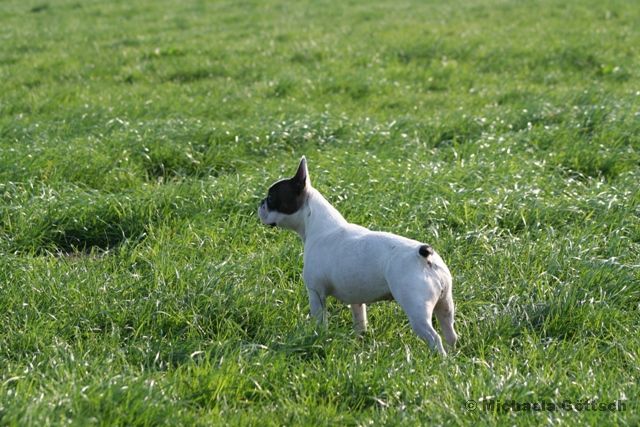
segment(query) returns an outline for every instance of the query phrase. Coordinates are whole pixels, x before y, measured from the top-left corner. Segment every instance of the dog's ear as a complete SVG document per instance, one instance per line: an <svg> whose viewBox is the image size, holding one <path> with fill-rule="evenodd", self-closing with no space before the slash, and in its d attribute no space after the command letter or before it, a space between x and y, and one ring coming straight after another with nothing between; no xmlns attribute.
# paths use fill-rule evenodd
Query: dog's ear
<svg viewBox="0 0 640 427"><path fill-rule="evenodd" d="M295 184L297 189L301 192L305 187L309 179L308 171L307 166L307 162L305 156L302 156L301 160L296 173L292 179L293 183Z"/></svg>

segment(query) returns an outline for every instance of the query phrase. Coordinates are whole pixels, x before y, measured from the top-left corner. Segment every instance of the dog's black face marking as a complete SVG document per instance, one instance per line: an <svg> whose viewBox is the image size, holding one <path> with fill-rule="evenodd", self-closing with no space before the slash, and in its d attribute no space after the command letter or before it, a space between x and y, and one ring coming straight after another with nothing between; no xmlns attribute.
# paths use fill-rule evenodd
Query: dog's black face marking
<svg viewBox="0 0 640 427"><path fill-rule="evenodd" d="M306 197L305 188L307 179L306 160L302 159L298 170L293 178L281 180L272 185L269 189L268 196L265 200L267 207L270 211L276 211L285 214L292 214L296 212L303 206Z"/></svg>
<svg viewBox="0 0 640 427"><path fill-rule="evenodd" d="M285 214L292 214L298 211L304 204L304 184L302 187L292 179L287 179L275 183L269 190L266 202L267 206L270 211L276 211Z"/></svg>

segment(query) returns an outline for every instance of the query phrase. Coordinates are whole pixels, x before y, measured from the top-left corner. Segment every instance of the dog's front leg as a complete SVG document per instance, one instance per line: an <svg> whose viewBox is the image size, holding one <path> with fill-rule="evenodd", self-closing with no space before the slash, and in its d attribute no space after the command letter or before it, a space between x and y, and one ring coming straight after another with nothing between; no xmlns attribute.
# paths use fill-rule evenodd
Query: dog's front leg
<svg viewBox="0 0 640 427"><path fill-rule="evenodd" d="M350 306L352 313L354 329L358 335L362 335L366 332L367 326L367 313L365 304L351 304Z"/></svg>
<svg viewBox="0 0 640 427"><path fill-rule="evenodd" d="M314 289L308 288L308 293L310 306L311 316L316 319L319 324L326 326L328 321L325 303L325 297L320 294L319 292Z"/></svg>

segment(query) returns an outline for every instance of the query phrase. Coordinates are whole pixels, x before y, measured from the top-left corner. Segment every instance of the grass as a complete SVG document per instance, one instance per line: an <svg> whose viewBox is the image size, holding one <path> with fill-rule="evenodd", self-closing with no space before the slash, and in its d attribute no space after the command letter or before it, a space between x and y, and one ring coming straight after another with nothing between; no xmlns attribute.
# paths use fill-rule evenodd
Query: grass
<svg viewBox="0 0 640 427"><path fill-rule="evenodd" d="M276 425L565 424L634 425L638 424L640 295L640 32L640 8L628 1L501 1L300 2L38 1L5 0L0 7L0 425ZM381 303L370 308L371 331L361 340L352 334L348 309L331 302L329 329L319 331L307 320L308 306L301 276L301 245L295 235L259 226L255 208L271 181L292 173L301 154L308 155L312 182L353 222L429 242L441 253L453 272L460 346L445 360L434 355L413 335L398 305ZM625 402L624 411L482 411L483 402L578 402ZM478 411L465 409L469 399L479 403Z"/></svg>

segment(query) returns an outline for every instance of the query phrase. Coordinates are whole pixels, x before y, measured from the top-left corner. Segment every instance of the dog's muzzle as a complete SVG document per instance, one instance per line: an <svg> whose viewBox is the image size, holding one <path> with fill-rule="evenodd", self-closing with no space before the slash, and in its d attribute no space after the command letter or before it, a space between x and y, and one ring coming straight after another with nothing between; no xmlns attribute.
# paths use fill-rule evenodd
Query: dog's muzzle
<svg viewBox="0 0 640 427"><path fill-rule="evenodd" d="M263 224L273 227L276 227L276 223L275 222L271 223L267 223L266 220L268 216L267 208L266 203L266 198L260 202L258 210L258 215Z"/></svg>

